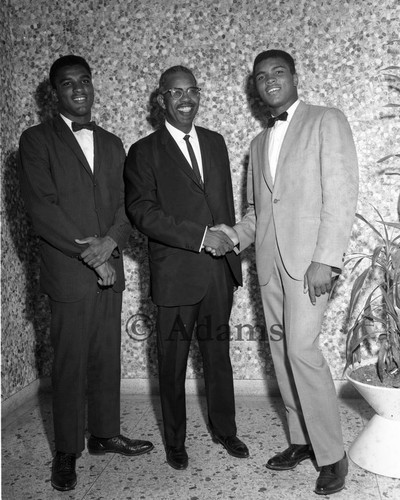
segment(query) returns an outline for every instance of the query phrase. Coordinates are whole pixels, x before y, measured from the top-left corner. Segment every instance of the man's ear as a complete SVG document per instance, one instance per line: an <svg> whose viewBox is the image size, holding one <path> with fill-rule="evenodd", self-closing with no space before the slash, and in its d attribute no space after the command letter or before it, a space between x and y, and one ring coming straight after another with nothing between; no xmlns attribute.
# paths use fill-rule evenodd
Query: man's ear
<svg viewBox="0 0 400 500"><path fill-rule="evenodd" d="M158 94L157 97L157 101L160 106L164 109L166 108L164 101L164 96L162 94Z"/></svg>
<svg viewBox="0 0 400 500"><path fill-rule="evenodd" d="M298 84L298 77L296 73L293 75L293 79L294 85L296 88Z"/></svg>
<svg viewBox="0 0 400 500"><path fill-rule="evenodd" d="M53 100L56 102L58 102L58 99L56 89L52 88L51 92Z"/></svg>

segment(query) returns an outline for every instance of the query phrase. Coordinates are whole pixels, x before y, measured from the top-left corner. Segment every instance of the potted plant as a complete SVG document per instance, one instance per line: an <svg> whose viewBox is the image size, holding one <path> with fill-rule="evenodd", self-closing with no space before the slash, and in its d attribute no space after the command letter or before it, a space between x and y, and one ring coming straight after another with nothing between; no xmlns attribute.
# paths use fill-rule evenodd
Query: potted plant
<svg viewBox="0 0 400 500"><path fill-rule="evenodd" d="M369 422L350 448L349 455L352 460L363 468L379 474L400 478L400 462L399 458L400 442L400 222L385 222L378 210L374 209L378 218L377 223L373 224L357 213L357 217L370 228L377 239L376 244L371 253L356 253L351 255L345 263L345 267L352 265L351 273L362 270L353 283L349 307L349 324L346 343L346 376L377 413ZM355 363L360 363L363 357L368 360L357 369Z"/></svg>

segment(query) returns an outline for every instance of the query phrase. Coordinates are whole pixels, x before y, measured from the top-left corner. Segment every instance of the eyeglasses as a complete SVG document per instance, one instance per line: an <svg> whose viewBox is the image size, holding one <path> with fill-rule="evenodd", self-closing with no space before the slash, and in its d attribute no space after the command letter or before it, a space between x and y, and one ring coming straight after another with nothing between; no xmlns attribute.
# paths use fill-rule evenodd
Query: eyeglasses
<svg viewBox="0 0 400 500"><path fill-rule="evenodd" d="M200 95L201 88L197 87L190 87L185 90L181 88L172 88L162 93L163 97L165 94L170 93L173 100L178 100L183 97L185 93L191 98L196 98Z"/></svg>

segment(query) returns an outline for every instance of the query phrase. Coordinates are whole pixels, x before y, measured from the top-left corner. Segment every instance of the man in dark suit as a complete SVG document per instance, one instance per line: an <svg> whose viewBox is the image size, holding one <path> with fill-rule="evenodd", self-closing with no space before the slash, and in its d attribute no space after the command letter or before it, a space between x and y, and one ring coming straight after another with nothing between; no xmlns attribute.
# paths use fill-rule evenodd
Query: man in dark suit
<svg viewBox="0 0 400 500"><path fill-rule="evenodd" d="M329 367L320 350L318 341L331 287L332 279L341 272L343 256L348 244L357 204L358 178L357 156L350 126L344 114L338 109L309 105L298 99L298 79L293 58L288 53L278 50L270 50L261 53L255 58L253 76L258 93L271 112L268 126L251 143L247 188L249 207L245 216L233 229L220 226L242 250L255 240L257 269L266 321L269 331L282 332L279 337L271 334L270 346L278 383L286 408L291 446L268 460L266 466L270 469L281 471L292 469L305 459L315 459L321 470L314 489L317 494L325 495L337 492L344 488L348 465L344 447L335 389Z"/></svg>
<svg viewBox="0 0 400 500"><path fill-rule="evenodd" d="M221 443L232 456L243 458L248 457L248 448L236 436L233 378L229 352L229 335L228 326L233 297L233 287L241 284L240 260L232 251L232 241L221 231L210 232L209 227L220 222L234 221L234 210L228 154L224 140L220 134L192 125L199 107L200 93L193 73L185 67L175 66L165 71L160 79L157 100L166 117L165 125L155 132L134 144L129 151L125 172L127 216L148 237L152 299L158 307L157 330L160 392L162 405L167 462L175 469L185 469L189 463L185 447L186 423L185 392L185 377L190 342L196 321L198 340L203 362L209 425L214 440ZM214 250L215 258L204 250Z"/></svg>
<svg viewBox="0 0 400 500"><path fill-rule="evenodd" d="M52 376L53 388L53 412L56 454L53 462L51 484L58 490L72 490L77 482L75 468L76 456L84 450L85 416L85 391L88 399L88 448L90 453L101 454L108 452L134 456L148 451L154 447L150 442L128 439L120 434L120 349L122 292L124 288L124 277L122 251L131 230L124 208L123 169L125 154L121 140L90 121L94 94L90 67L83 58L71 55L56 60L50 70L50 79L58 106L59 115L52 120L26 130L21 136L19 155L22 194L35 229L41 238L41 289L50 297L51 313L51 337L54 353Z"/></svg>

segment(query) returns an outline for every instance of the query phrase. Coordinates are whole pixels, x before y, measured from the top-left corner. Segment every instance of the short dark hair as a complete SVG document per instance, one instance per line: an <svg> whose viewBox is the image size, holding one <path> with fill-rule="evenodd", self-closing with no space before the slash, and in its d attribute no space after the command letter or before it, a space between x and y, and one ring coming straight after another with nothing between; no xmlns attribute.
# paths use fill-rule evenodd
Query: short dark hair
<svg viewBox="0 0 400 500"><path fill-rule="evenodd" d="M169 76L174 73L182 72L190 74L194 79L197 86L197 82L195 77L192 71L186 67L181 65L177 65L172 67L171 67L164 71L161 76L159 80L158 93L161 93L161 90L165 88L164 87L166 81Z"/></svg>
<svg viewBox="0 0 400 500"><path fill-rule="evenodd" d="M79 56L73 55L67 55L61 57L55 61L50 68L49 77L52 88L56 88L56 79L58 71L63 68L67 66L72 66L81 65L89 72L90 76L93 74L89 65L85 59Z"/></svg>
<svg viewBox="0 0 400 500"><path fill-rule="evenodd" d="M271 58L282 58L288 63L291 73L294 74L296 73L295 64L293 57L288 53L282 50L273 49L271 50L263 51L257 55L254 61L253 68L253 75L255 75L256 66L262 61Z"/></svg>

